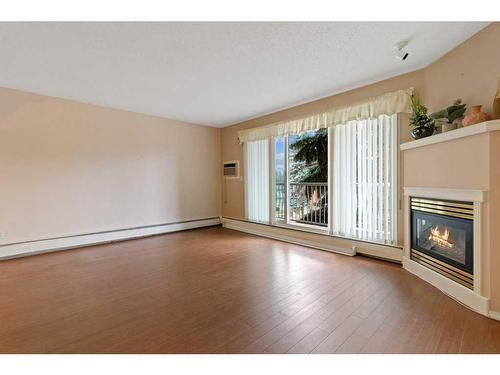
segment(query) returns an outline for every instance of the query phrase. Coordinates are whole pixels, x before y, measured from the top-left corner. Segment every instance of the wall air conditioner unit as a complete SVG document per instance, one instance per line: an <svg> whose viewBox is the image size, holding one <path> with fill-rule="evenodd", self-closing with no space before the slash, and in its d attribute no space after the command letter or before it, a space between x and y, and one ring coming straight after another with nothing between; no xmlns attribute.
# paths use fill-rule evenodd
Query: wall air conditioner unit
<svg viewBox="0 0 500 375"><path fill-rule="evenodd" d="M224 179L240 178L239 164L239 161L227 161L223 163L223 175Z"/></svg>

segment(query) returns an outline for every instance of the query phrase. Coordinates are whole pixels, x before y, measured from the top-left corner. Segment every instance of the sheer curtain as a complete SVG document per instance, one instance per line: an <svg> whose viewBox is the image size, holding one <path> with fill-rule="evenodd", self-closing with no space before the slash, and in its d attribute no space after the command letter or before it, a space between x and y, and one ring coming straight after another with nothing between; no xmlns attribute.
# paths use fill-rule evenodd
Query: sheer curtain
<svg viewBox="0 0 500 375"><path fill-rule="evenodd" d="M397 146L396 135L397 115L381 115L376 118L363 120L354 120L334 127L333 158L334 171L333 182L333 233L337 235L371 241L387 243L395 243L395 217L397 189Z"/></svg>
<svg viewBox="0 0 500 375"><path fill-rule="evenodd" d="M269 200L270 194L269 171L269 139L259 140L260 141L247 142L244 144L245 180L245 210L247 220L259 222L269 222Z"/></svg>

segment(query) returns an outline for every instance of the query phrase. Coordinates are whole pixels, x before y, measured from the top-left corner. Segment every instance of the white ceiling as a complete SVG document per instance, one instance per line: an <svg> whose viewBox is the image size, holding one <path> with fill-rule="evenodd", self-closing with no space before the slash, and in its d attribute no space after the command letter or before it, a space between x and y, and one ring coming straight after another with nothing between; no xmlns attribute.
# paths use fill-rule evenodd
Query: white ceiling
<svg viewBox="0 0 500 375"><path fill-rule="evenodd" d="M0 86L18 89L110 107L176 119L194 123L221 127L424 67L483 28L488 23L472 22L406 22L236 23L0 23ZM404 62L395 59L392 48L395 42L408 39L409 58Z"/></svg>

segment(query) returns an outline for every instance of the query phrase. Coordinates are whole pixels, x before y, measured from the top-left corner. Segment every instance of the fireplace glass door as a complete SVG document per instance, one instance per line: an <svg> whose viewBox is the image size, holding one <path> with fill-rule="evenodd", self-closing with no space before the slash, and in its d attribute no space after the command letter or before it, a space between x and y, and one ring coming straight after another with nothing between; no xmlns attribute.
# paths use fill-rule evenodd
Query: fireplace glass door
<svg viewBox="0 0 500 375"><path fill-rule="evenodd" d="M473 270L473 221L465 218L449 216L448 214L441 214L412 209L412 248L445 263L472 274Z"/></svg>

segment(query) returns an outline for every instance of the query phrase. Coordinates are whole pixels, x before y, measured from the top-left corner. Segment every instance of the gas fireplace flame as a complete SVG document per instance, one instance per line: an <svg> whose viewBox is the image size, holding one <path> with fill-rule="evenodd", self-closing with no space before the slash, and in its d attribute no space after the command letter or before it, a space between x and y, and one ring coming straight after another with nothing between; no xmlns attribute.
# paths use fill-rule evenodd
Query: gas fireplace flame
<svg viewBox="0 0 500 375"><path fill-rule="evenodd" d="M441 233L441 232L437 226L433 228L432 229L428 239L433 241L439 245L443 247L452 248L453 246L453 242L449 240L449 236L450 234L448 228L444 229L443 233Z"/></svg>

